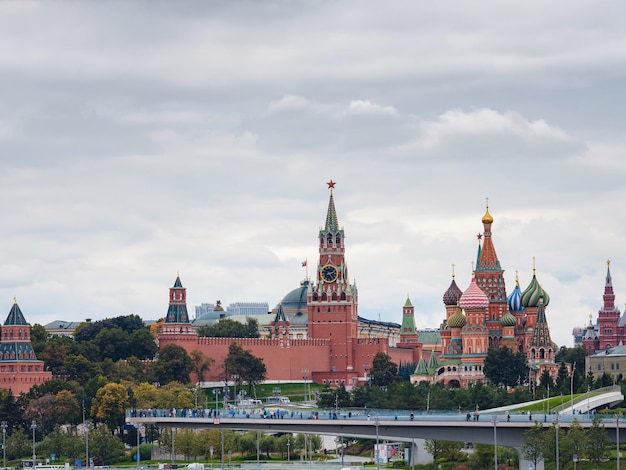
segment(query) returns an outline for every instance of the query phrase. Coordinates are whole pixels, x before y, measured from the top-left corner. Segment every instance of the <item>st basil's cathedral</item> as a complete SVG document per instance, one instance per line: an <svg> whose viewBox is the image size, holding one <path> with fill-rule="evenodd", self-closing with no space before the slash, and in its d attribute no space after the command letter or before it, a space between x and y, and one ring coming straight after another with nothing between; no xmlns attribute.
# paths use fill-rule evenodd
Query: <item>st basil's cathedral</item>
<svg viewBox="0 0 626 470"><path fill-rule="evenodd" d="M478 250L475 269L468 287L463 292L457 285L454 274L450 285L443 295L446 315L440 327L442 347L439 360L430 359L428 364L421 358L411 379L413 383L425 380L435 383L464 387L472 383L485 381L483 369L488 350L494 347L508 347L514 352L521 352L525 354L529 370L529 377L520 378L521 382L537 382L545 370L552 376L556 378L557 368L555 361L557 345L552 342L546 317L546 309L550 300L548 293L539 284L534 266L532 280L524 291L520 290L519 280L516 275L516 286L507 298L502 266L496 252L492 237L492 225L494 220L487 208L482 220L483 233L478 235Z"/></svg>

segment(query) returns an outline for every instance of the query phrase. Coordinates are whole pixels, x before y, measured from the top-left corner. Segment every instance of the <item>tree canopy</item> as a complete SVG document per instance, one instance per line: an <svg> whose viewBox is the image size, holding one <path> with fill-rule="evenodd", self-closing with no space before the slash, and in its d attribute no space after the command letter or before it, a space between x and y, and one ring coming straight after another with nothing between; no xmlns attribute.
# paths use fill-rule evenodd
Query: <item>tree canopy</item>
<svg viewBox="0 0 626 470"><path fill-rule="evenodd" d="M257 320L246 316L246 323L239 322L230 318L225 318L221 319L215 323L198 328L197 332L199 336L210 337L243 338L259 338L260 336Z"/></svg>
<svg viewBox="0 0 626 470"><path fill-rule="evenodd" d="M527 375L526 359L524 354L520 352L514 352L508 347L490 348L484 363L483 370L486 378L493 383L508 386L514 386L520 384Z"/></svg>

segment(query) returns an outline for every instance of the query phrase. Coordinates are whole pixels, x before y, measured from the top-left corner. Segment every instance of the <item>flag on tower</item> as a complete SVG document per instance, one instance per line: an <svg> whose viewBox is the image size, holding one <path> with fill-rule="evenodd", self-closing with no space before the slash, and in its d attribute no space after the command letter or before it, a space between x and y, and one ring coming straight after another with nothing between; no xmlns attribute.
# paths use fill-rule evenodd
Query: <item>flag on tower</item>
<svg viewBox="0 0 626 470"><path fill-rule="evenodd" d="M302 260L302 267L306 267L307 265L307 261L306 258L303 262Z"/></svg>

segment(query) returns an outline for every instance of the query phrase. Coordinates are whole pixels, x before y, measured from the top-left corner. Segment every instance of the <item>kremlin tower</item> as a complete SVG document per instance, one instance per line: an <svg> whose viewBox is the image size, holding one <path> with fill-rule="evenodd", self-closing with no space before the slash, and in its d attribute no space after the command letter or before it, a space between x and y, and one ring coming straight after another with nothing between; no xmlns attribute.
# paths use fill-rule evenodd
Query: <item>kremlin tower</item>
<svg viewBox="0 0 626 470"><path fill-rule="evenodd" d="M14 395L29 391L33 385L39 385L52 378L51 372L44 370L44 362L37 359L32 347L30 339L30 326L26 321L15 298L14 303L2 328L2 339L0 343L0 387L11 390Z"/></svg>

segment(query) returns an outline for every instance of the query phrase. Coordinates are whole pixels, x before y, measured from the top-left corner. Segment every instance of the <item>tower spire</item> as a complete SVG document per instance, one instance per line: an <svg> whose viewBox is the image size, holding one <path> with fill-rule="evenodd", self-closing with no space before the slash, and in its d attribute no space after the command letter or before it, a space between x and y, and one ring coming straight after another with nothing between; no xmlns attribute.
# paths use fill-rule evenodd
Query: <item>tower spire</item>
<svg viewBox="0 0 626 470"><path fill-rule="evenodd" d="M330 195L327 213L326 222L325 228L326 232L330 232L334 233L338 231L339 227L337 216L334 203L333 192L334 187L336 183L331 179L327 184L330 191Z"/></svg>

